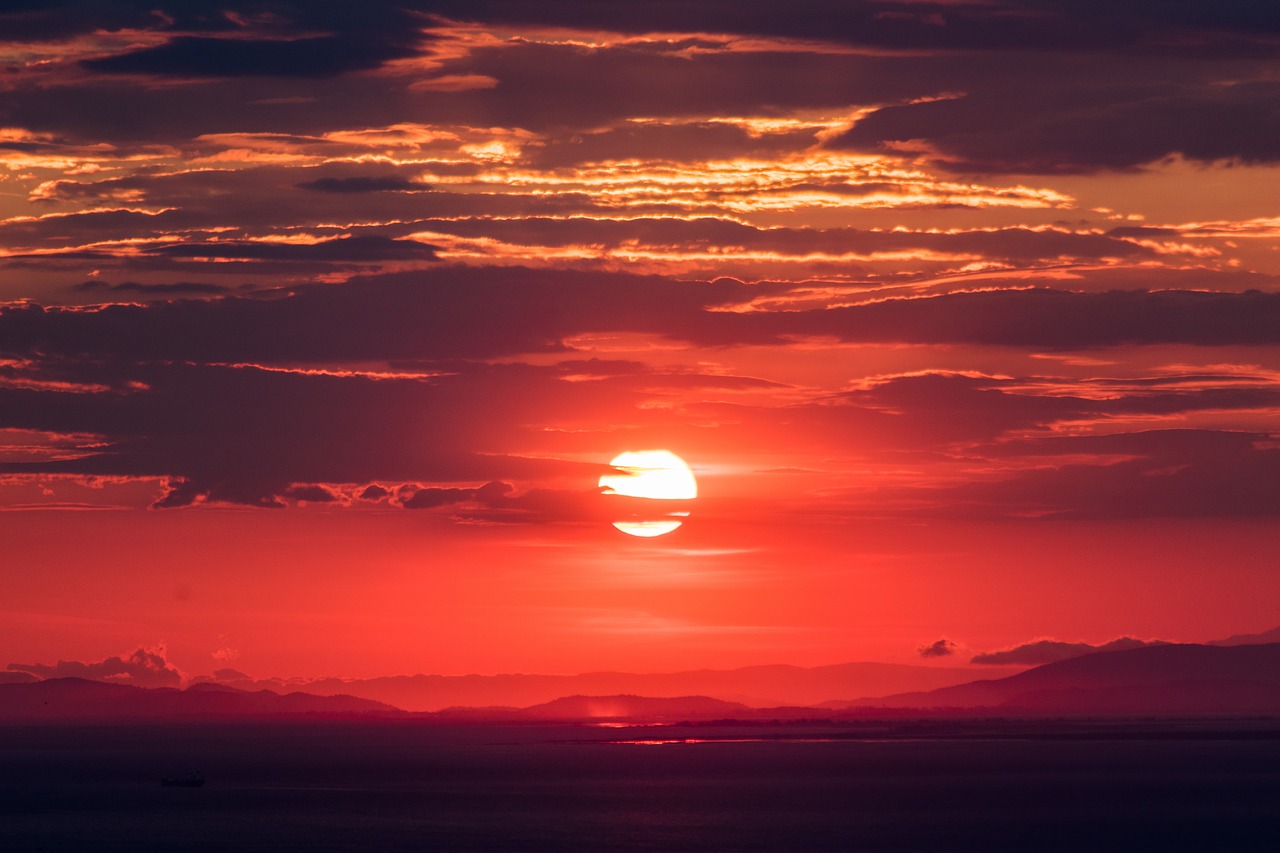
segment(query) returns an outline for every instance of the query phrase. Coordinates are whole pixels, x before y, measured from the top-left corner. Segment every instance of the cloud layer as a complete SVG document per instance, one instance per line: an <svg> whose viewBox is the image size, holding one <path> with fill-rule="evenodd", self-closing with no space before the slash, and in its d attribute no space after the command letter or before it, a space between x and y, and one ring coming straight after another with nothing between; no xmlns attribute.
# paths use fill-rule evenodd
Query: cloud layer
<svg viewBox="0 0 1280 853"><path fill-rule="evenodd" d="M782 498L814 521L862 511L953 517L1263 517L1275 515L1280 361L1280 224L1256 186L1268 186L1276 159L1275 22L1252 3L1189 2L1160 6L1009 0L981 4L805 1L782 10L734 3L339 2L99 3L68 1L0 10L0 42L15 59L0 99L0 505L20 506L91 488L166 510L210 503L355 511L414 509L473 523L588 520L606 516L594 486L607 458L627 446L675 447L717 469L819 471L788 495L744 481L735 489Z"/></svg>

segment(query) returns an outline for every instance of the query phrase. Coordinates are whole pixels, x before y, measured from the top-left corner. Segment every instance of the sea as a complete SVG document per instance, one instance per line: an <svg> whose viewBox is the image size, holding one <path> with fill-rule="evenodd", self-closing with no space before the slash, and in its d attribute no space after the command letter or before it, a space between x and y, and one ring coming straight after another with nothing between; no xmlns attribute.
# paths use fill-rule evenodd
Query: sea
<svg viewBox="0 0 1280 853"><path fill-rule="evenodd" d="M1275 721L1153 725L931 725L875 729L830 725L735 726L443 725L415 721L305 720L282 722L0 727L0 851L521 851L1280 851L1280 725ZM162 787L159 780L198 772L207 782L199 788Z"/></svg>

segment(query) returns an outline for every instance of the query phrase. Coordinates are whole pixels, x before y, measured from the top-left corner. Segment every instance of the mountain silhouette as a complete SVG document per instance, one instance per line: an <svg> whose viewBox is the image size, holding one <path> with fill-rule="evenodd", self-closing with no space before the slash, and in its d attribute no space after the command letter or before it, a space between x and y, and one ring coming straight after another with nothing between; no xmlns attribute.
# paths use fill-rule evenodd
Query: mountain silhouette
<svg viewBox="0 0 1280 853"><path fill-rule="evenodd" d="M725 719L750 714L755 710L744 704L728 702L704 696L690 696L663 698L628 695L596 696L575 695L516 710L515 716L520 719L553 721L596 720L646 720L650 721L712 719Z"/></svg>
<svg viewBox="0 0 1280 853"><path fill-rule="evenodd" d="M41 681L0 684L0 721L50 722L140 720L188 720L218 718L246 718L291 715L340 715L386 713L398 711L389 705L349 696L322 697L301 693L280 694L270 691L243 691L219 685L201 684L182 690L170 688L146 688L74 678L58 678Z"/></svg>
<svg viewBox="0 0 1280 853"><path fill-rule="evenodd" d="M508 674L490 675L417 675L356 679L327 678L301 682L251 679L238 673L217 680L240 689L300 690L317 695L347 694L372 699L412 711L434 711L459 707L526 707L574 695L608 696L623 695L662 697L701 695L755 707L810 706L847 696L876 696L907 691L923 691L970 681L987 670L976 667L935 667L865 662L812 667L764 665L725 670L710 669L651 674L600 672L571 675Z"/></svg>
<svg viewBox="0 0 1280 853"><path fill-rule="evenodd" d="M1280 713L1280 643L1225 646L1173 644L1086 655L1038 667L1003 679L981 680L925 692L911 692L839 703L840 707L931 708L996 708L1013 711L1078 713Z"/></svg>
<svg viewBox="0 0 1280 853"><path fill-rule="evenodd" d="M1280 627L1256 634L1241 634L1218 640L1209 641L1206 645L1217 646L1229 646L1253 644L1261 644L1280 643Z"/></svg>

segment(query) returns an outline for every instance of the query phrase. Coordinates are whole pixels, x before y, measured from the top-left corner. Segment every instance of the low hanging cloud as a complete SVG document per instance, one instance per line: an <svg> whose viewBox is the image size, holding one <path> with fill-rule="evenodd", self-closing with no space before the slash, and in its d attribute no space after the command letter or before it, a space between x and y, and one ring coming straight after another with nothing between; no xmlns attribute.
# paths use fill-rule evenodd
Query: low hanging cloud
<svg viewBox="0 0 1280 853"><path fill-rule="evenodd" d="M28 674L38 679L77 678L151 688L180 688L185 680L183 674L166 660L162 649L151 650L139 648L126 657L112 656L97 662L59 661L55 664L34 664L11 663L5 668L10 672Z"/></svg>
<svg viewBox="0 0 1280 853"><path fill-rule="evenodd" d="M334 503L342 501L342 497L331 489L317 484L295 484L284 493L285 496L297 500L316 503Z"/></svg>
<svg viewBox="0 0 1280 853"><path fill-rule="evenodd" d="M977 654L970 659L973 664L1035 666L1059 661L1099 652L1120 651L1158 645L1167 645L1166 641L1156 640L1146 641L1131 637L1122 637L1103 644L1071 643L1048 639L1044 639L1020 645L1009 649Z"/></svg>
<svg viewBox="0 0 1280 853"><path fill-rule="evenodd" d="M920 657L927 659L951 656L955 654L958 646L953 642L945 638L941 638L933 643L921 646L917 650Z"/></svg>
<svg viewBox="0 0 1280 853"><path fill-rule="evenodd" d="M493 481L474 489L432 487L418 488L401 503L405 509L430 509L474 501L486 506L491 506L513 491L513 486L504 482Z"/></svg>
<svg viewBox="0 0 1280 853"><path fill-rule="evenodd" d="M378 484L370 484L360 491L357 496L360 500L374 502L378 501L389 496L391 493L388 489Z"/></svg>

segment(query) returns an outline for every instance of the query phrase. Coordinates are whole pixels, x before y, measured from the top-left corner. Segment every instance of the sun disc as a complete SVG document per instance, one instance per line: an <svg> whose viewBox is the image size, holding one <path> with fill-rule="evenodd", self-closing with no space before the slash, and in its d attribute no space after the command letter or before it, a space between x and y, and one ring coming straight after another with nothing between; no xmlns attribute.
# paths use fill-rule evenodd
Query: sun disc
<svg viewBox="0 0 1280 853"><path fill-rule="evenodd" d="M616 456L609 464L623 473L602 475L598 484L608 494L655 500L675 500L686 501L697 497L697 484L694 475L683 459L667 450L626 451ZM688 512L665 512L655 508L653 519L633 519L613 522L616 528L630 535L642 537L654 537L663 535L680 527L682 522L674 519L675 516L687 516Z"/></svg>
<svg viewBox="0 0 1280 853"><path fill-rule="evenodd" d="M633 536L645 538L651 538L661 536L673 531L683 524L679 521L616 521L612 523L616 529Z"/></svg>

